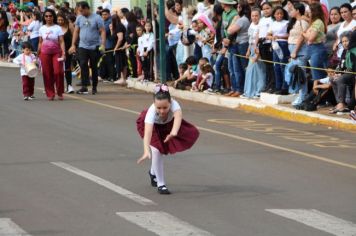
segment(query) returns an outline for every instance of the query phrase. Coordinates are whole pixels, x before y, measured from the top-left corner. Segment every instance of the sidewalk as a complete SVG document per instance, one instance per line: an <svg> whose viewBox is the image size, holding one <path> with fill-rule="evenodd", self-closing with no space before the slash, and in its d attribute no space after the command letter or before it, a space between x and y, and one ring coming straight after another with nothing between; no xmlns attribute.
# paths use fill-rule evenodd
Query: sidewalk
<svg viewBox="0 0 356 236"><path fill-rule="evenodd" d="M0 61L0 69L2 67L15 68L19 68L19 66L11 62Z"/></svg>
<svg viewBox="0 0 356 236"><path fill-rule="evenodd" d="M310 112L297 110L286 104L273 105L257 100L227 97L219 95L213 95L200 92L194 92L179 90L170 87L170 91L172 96L177 98L219 106L228 108L237 109L269 116L291 121L309 124L324 125L330 127L352 131L356 131L356 123L351 120L348 115L343 115L341 116L328 114L328 108L320 109L318 111ZM142 82L135 79L128 79L128 87L152 93L155 84L151 82Z"/></svg>
<svg viewBox="0 0 356 236"><path fill-rule="evenodd" d="M194 92L179 90L170 87L170 91L173 97L179 98L187 100L209 104L232 109L240 109L246 111L295 122L318 125L324 125L330 127L352 131L356 131L356 123L351 120L348 115L343 115L341 116L328 114L328 108L317 109L319 111L309 112L297 110L287 104L269 104L279 100L283 100L287 97L277 97L278 95L266 95L261 97L268 97L270 103L263 102L259 100L226 97L219 95L214 95L198 92ZM154 89L155 83L149 82L142 82L135 79L129 79L127 82L129 88L140 90L152 93ZM0 62L0 67L11 67L15 68L19 66L12 63L4 62ZM117 86L116 84L111 86Z"/></svg>

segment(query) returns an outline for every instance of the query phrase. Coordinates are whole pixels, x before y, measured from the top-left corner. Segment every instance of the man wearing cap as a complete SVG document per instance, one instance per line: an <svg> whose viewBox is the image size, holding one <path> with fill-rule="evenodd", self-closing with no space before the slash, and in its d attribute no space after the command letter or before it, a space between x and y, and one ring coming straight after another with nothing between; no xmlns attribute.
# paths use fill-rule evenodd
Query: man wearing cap
<svg viewBox="0 0 356 236"><path fill-rule="evenodd" d="M220 51L220 55L225 55L226 51L230 52L229 53L228 58L228 66L230 74L231 79L230 77L231 82L234 77L233 64L232 66L234 54L236 53L234 47L231 43L231 35L228 34L227 30L231 24L234 18L238 13L235 7L237 3L236 1L232 0L219 0L224 10L222 17L223 37L223 47ZM233 91L232 91L225 95L231 96L235 92Z"/></svg>

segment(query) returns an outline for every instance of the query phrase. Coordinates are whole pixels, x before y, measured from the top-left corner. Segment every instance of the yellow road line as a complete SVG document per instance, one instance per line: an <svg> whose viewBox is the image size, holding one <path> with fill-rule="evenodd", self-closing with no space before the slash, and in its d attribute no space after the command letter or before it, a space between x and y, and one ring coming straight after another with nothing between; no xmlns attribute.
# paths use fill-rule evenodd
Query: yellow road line
<svg viewBox="0 0 356 236"><path fill-rule="evenodd" d="M300 151L271 144L264 142L235 135L215 130L198 126L197 127L198 129L207 132L243 141L252 143L271 148L295 154L302 157L313 159L340 166L349 168L354 169L356 170L356 165L354 165L338 161L333 160L328 158ZM130 113L137 115L141 113L139 112L124 108L103 103L71 95L65 95L68 97L82 101L88 103L104 107L116 110L118 110Z"/></svg>
<svg viewBox="0 0 356 236"><path fill-rule="evenodd" d="M350 168L352 169L356 169L356 165L354 165L342 162L337 161L324 157L311 154L292 149L279 146L252 139L247 138L236 135L226 133L206 128L202 127L197 127L201 130L212 133L235 139L244 141L261 145L262 146L284 151L296 154L301 156L326 162L328 163L337 165Z"/></svg>
<svg viewBox="0 0 356 236"><path fill-rule="evenodd" d="M134 114L138 115L141 112L137 112L132 110L119 107L110 105L108 104L103 103L91 100L80 97L74 96L69 94L65 96L68 97L76 99L88 103L105 107L116 110L118 110Z"/></svg>

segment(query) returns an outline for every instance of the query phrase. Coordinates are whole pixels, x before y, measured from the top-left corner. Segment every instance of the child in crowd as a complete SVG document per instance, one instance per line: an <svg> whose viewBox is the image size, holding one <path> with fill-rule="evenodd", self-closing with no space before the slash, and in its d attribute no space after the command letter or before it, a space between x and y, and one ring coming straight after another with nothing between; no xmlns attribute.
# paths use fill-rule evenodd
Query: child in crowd
<svg viewBox="0 0 356 236"><path fill-rule="evenodd" d="M289 35L287 31L289 21L288 20L288 14L286 10L279 6L274 8L272 16L273 21L268 30L267 38L272 41L273 55L273 61L283 63L287 63L290 55L288 47L288 37ZM275 64L274 63L275 83L275 89L274 94L278 94L287 95L288 93L288 86L284 79L284 73L285 65Z"/></svg>
<svg viewBox="0 0 356 236"><path fill-rule="evenodd" d="M273 55L271 49L271 41L267 39L267 36L268 30L273 21L271 16L272 14L273 8L271 3L267 1L266 1L261 4L261 5L263 16L260 20L258 26L257 42L258 48L256 48L256 50L261 57L261 59L266 60L273 61ZM275 90L275 78L274 73L273 64L266 62L265 61L266 73L266 85L264 91L273 93Z"/></svg>
<svg viewBox="0 0 356 236"><path fill-rule="evenodd" d="M196 82L195 80L192 84L192 89L190 90L194 91L199 91L198 87L197 86L197 90L194 89L194 86L199 84L202 79L202 69L204 65L209 64L209 59L205 57L203 57L199 59L197 68L196 77Z"/></svg>
<svg viewBox="0 0 356 236"><path fill-rule="evenodd" d="M32 47L30 43L25 41L22 45L22 51L23 53L17 56L13 61L15 63L21 66L20 68L21 78L22 76L23 93L24 99L25 101L32 100L36 97L34 97L34 92L35 78L29 77L26 70L26 64L36 62L36 58L32 52Z"/></svg>
<svg viewBox="0 0 356 236"><path fill-rule="evenodd" d="M160 84L157 84L154 91L154 101L148 110L143 111L137 120L137 129L140 135L143 139L143 147L144 151L142 157L138 159L137 163L139 164L146 159L152 159L151 169L149 171L150 182L153 187L158 187L158 194L169 194L171 193L166 186L164 178L164 170L163 161L164 155L173 154L177 152L181 152L191 148L198 138L199 136L199 132L196 127L182 119L182 111L178 102L170 97L168 86Z"/></svg>
<svg viewBox="0 0 356 236"><path fill-rule="evenodd" d="M194 32L196 40L195 39L194 46L194 50L193 54L196 60L200 60L198 59L202 57L202 50L201 45L198 39L199 37L198 38L199 31L198 20L193 20L191 26L191 27Z"/></svg>
<svg viewBox="0 0 356 236"><path fill-rule="evenodd" d="M202 55L202 57L208 58L208 59L210 63L211 57L212 45L214 40L215 30L213 26L212 27L212 23L204 14L200 16L199 17L197 21L197 26L198 32L196 36L196 40L197 44L201 47Z"/></svg>
<svg viewBox="0 0 356 236"><path fill-rule="evenodd" d="M144 75L142 69L142 65L141 58L139 50L140 41L139 41L140 39L143 35L144 31L144 27L141 25L137 25L136 29L136 33L138 38L138 45L136 53L137 69L138 78L139 80L143 80L144 79Z"/></svg>
<svg viewBox="0 0 356 236"><path fill-rule="evenodd" d="M334 95L332 91L331 79L335 76L335 74L332 69L328 70L328 76L322 79L313 81L313 88L308 95L301 105L298 105L294 107L298 110L313 111L317 110L317 107L323 100L332 103L330 104L335 104L335 100Z"/></svg>
<svg viewBox="0 0 356 236"><path fill-rule="evenodd" d="M187 69L182 76L175 81L174 82L173 87L183 90L190 90L193 82L197 79L198 73L198 68L196 60L194 56L191 56L186 59L186 63L188 67Z"/></svg>
<svg viewBox="0 0 356 236"><path fill-rule="evenodd" d="M263 62L258 61L259 57L260 57L259 53L256 53L256 47L257 43L256 40L256 36L258 32L258 26L260 18L260 12L259 8L253 8L251 11L251 19L252 23L251 23L248 31L249 39L249 45L246 56L250 58L249 64L246 70L244 93L240 98L260 98L260 93L263 89L265 85L266 79L265 70L265 66Z"/></svg>
<svg viewBox="0 0 356 236"><path fill-rule="evenodd" d="M214 79L214 75L213 77L214 72L213 67L208 63L206 63L200 66L200 73L199 73L197 81L192 83L192 91L199 91L201 92L209 89L213 86L212 85Z"/></svg>
<svg viewBox="0 0 356 236"><path fill-rule="evenodd" d="M179 74L180 78L183 76L186 71L187 71L188 67L187 63L181 63L178 67Z"/></svg>
<svg viewBox="0 0 356 236"><path fill-rule="evenodd" d="M153 58L154 38L153 29L151 22L147 21L145 24L144 31L142 26L138 26L136 30L138 35L140 35L138 41L138 47L137 52L140 58L140 61L142 65L142 68L144 76L144 80L148 80L153 81Z"/></svg>

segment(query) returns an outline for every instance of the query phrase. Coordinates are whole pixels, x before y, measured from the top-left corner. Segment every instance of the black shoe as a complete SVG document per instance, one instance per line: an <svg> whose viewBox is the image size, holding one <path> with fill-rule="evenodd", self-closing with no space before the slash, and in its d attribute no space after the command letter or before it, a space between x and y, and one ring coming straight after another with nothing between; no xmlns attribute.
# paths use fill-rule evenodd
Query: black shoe
<svg viewBox="0 0 356 236"><path fill-rule="evenodd" d="M281 91L281 95L289 95L289 93L288 89L282 89Z"/></svg>
<svg viewBox="0 0 356 236"><path fill-rule="evenodd" d="M226 94L230 92L232 90L225 88L222 90L221 89L221 94Z"/></svg>
<svg viewBox="0 0 356 236"><path fill-rule="evenodd" d="M273 92L273 94L278 95L282 95L282 90L277 90Z"/></svg>
<svg viewBox="0 0 356 236"><path fill-rule="evenodd" d="M300 103L302 104L293 105L293 107L297 110L304 110L305 108L305 107L304 103Z"/></svg>
<svg viewBox="0 0 356 236"><path fill-rule="evenodd" d="M165 185L158 187L158 193L161 194L167 194L165 195L171 194L171 193Z"/></svg>
<svg viewBox="0 0 356 236"><path fill-rule="evenodd" d="M88 89L86 87L83 87L75 93L79 94L88 94Z"/></svg>
<svg viewBox="0 0 356 236"><path fill-rule="evenodd" d="M92 88L92 95L98 94L97 93L97 89L96 88Z"/></svg>
<svg viewBox="0 0 356 236"><path fill-rule="evenodd" d="M276 90L275 92L275 89L271 88L269 89L268 89L267 93L271 94L275 94Z"/></svg>
<svg viewBox="0 0 356 236"><path fill-rule="evenodd" d="M157 183L156 176L151 174L150 171L148 172L150 177L151 182L151 186L153 187L157 187Z"/></svg>
<svg viewBox="0 0 356 236"><path fill-rule="evenodd" d="M268 91L272 88L268 87L266 87L260 92L264 93L268 93Z"/></svg>

